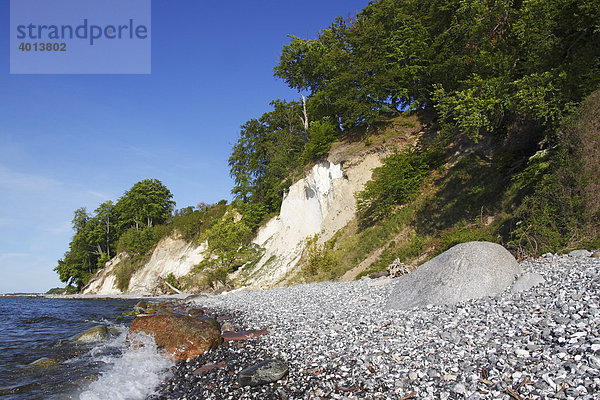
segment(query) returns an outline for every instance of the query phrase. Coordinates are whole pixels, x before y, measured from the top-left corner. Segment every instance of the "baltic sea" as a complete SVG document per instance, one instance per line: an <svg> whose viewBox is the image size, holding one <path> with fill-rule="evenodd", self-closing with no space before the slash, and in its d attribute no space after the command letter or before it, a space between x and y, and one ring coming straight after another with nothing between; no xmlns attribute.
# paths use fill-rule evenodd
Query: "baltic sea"
<svg viewBox="0 0 600 400"><path fill-rule="evenodd" d="M151 343L141 348L127 349L125 337L130 320L126 318L117 322L117 317L130 310L137 301L128 299L95 300L81 299L54 299L0 296L0 399L132 399L144 399L166 375L170 364ZM96 326L106 326L108 334L102 341L78 342L73 339L78 335Z"/></svg>

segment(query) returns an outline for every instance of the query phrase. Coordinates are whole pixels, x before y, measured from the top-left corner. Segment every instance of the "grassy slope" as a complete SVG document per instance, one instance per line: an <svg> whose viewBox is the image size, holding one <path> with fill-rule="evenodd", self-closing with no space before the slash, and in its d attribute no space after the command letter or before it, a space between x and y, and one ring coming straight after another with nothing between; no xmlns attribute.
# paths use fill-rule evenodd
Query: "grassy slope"
<svg viewBox="0 0 600 400"><path fill-rule="evenodd" d="M414 267L458 243L473 240L485 240L498 242L507 245L508 237L502 234L511 218L506 210L511 208L511 201L509 197L510 177L490 155L490 143L473 143L461 144L453 143L444 148L445 161L432 172L417 198L412 202L398 209L387 218L367 226L357 217L341 230L321 248L317 250L321 257L313 257L313 265L309 266L308 255L303 258L303 274L295 281L313 281L317 280L359 278L366 274L383 270L396 258ZM428 120L413 114L396 118L380 128L361 142L344 142L333 144L332 153L343 148L346 158L352 158L352 152L359 154L368 146L392 146L396 148L410 142L406 137L417 135L420 142L432 141L438 133Z"/></svg>

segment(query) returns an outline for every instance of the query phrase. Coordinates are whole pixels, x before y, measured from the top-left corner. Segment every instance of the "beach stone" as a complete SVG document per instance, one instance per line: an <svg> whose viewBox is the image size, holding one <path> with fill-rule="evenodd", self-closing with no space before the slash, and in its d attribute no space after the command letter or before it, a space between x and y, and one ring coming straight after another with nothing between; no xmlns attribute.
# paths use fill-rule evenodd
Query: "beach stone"
<svg viewBox="0 0 600 400"><path fill-rule="evenodd" d="M581 250L574 250L569 253L569 256L572 257L590 257L592 256L592 252L587 250L579 249Z"/></svg>
<svg viewBox="0 0 600 400"><path fill-rule="evenodd" d="M597 250L593 252L592 257L595 258L600 258L600 250Z"/></svg>
<svg viewBox="0 0 600 400"><path fill-rule="evenodd" d="M530 289L536 286L545 282L545 280L540 274L536 273L525 273L517 278L516 282L514 284L511 289L511 293L519 293Z"/></svg>
<svg viewBox="0 0 600 400"><path fill-rule="evenodd" d="M389 276L389 272L388 270L384 270L384 271L375 272L368 275L369 278L372 279L378 279L380 278Z"/></svg>
<svg viewBox="0 0 600 400"><path fill-rule="evenodd" d="M189 310L188 310L187 314L192 317L200 316L204 316L205 314L204 310L202 309L191 309Z"/></svg>
<svg viewBox="0 0 600 400"><path fill-rule="evenodd" d="M227 321L221 324L221 328L222 332L233 332L236 330L235 326L231 323Z"/></svg>
<svg viewBox="0 0 600 400"><path fill-rule="evenodd" d="M100 341L104 340L109 337L109 332L106 326L97 326L86 331L76 336L74 340L78 342L86 343Z"/></svg>
<svg viewBox="0 0 600 400"><path fill-rule="evenodd" d="M396 283L388 300L386 307L390 309L408 309L434 304L454 304L458 302L481 297L498 295L513 283L521 271L517 262L510 252L500 245L488 242L470 242L457 245L420 266L408 274L396 279Z"/></svg>
<svg viewBox="0 0 600 400"><path fill-rule="evenodd" d="M188 360L202 354L207 351L219 345L222 341L219 329L216 328L207 322L200 319L181 315L153 315L151 316L139 316L132 323L129 329L128 340L132 334L141 332L153 336L158 347L164 348L175 361Z"/></svg>
<svg viewBox="0 0 600 400"><path fill-rule="evenodd" d="M286 363L280 360L267 360L241 371L238 376L238 384L241 386L257 386L277 381L287 375L288 369Z"/></svg>
<svg viewBox="0 0 600 400"><path fill-rule="evenodd" d="M140 301L134 306L134 310L140 312L144 311L148 306L146 302L142 301Z"/></svg>
<svg viewBox="0 0 600 400"><path fill-rule="evenodd" d="M196 375L201 375L212 370L225 368L226 365L224 361L220 363L216 364L206 364L199 368L192 372Z"/></svg>
<svg viewBox="0 0 600 400"><path fill-rule="evenodd" d="M453 392L463 395L467 394L466 393L466 389L465 386L461 383L457 383L457 384L453 386L452 391L453 389Z"/></svg>
<svg viewBox="0 0 600 400"><path fill-rule="evenodd" d="M270 332L267 330L254 330L250 331L246 331L234 332L229 331L222 334L223 339L225 342L234 341L241 341L249 339L258 337L265 334Z"/></svg>

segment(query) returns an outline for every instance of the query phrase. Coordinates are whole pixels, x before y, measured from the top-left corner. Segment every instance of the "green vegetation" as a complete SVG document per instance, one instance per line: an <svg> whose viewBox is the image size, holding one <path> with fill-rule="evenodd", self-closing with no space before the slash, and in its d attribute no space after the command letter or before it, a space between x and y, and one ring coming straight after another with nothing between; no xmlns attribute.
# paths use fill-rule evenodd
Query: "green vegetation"
<svg viewBox="0 0 600 400"><path fill-rule="evenodd" d="M252 231L245 223L241 215L237 219L235 213L230 211L207 231L201 239L201 241L206 241L208 246L205 264L215 264L227 269L236 269L244 263L250 251L249 246L252 236Z"/></svg>
<svg viewBox="0 0 600 400"><path fill-rule="evenodd" d="M325 244L319 245L318 240L318 236L315 235L311 238L307 239L305 254L306 261L303 270L304 275L310 279L327 280L335 277L335 273L333 269L337 262L333 258L331 250Z"/></svg>
<svg viewBox="0 0 600 400"><path fill-rule="evenodd" d="M526 240L523 244L528 252L564 250L576 246L593 248L600 247L600 150L600 90L586 99L575 113L563 123L556 150L549 154L539 154L531 159L528 168L521 174L516 177L517 184L532 191L526 197L516 212L519 225L514 233L518 237L524 236Z"/></svg>
<svg viewBox="0 0 600 400"><path fill-rule="evenodd" d="M375 178L358 197L363 222L382 220L393 210L414 200L431 172L445 164L448 169L433 185L442 187L433 198L431 218L419 217L417 232L431 236L435 230L451 229L462 220L471 222L478 214L513 213L524 199L525 204L515 216L511 230L529 235L535 232L529 225L543 225L563 236L567 225L576 226L575 220L559 222L560 227L524 212L569 212L566 208L533 200L542 196L542 189L520 174L527 168L550 194L556 192L549 181L557 182L556 168L536 169L527 162L539 149L546 149L553 161L569 146L561 134L561 128L580 102L600 86L600 5L594 0L569 0L565 2L511 0L506 2L445 0L433 2L414 0L380 0L371 2L357 15L346 19L338 18L313 39L294 38L283 49L274 73L291 87L308 94L305 103L274 101L275 110L245 124L230 160L231 173L236 182L234 193L241 202L262 205L270 212L276 212L286 189L304 164L324 157L334 140L361 141L368 147L376 140L377 127L408 109L432 115L437 138L428 137L429 143L449 156L451 150L460 152L470 147L479 150L449 166L444 159L431 163L422 149L393 156L376 172ZM536 235L557 245L559 240L539 231ZM577 231L576 237L589 237L592 233ZM527 187L515 188L518 180ZM573 188L564 198L574 195Z"/></svg>
<svg viewBox="0 0 600 400"><path fill-rule="evenodd" d="M139 270L148 262L150 258L150 254L136 254L132 256L127 256L122 259L119 263L115 269L116 286L119 290L124 291L128 289L131 277L135 272Z"/></svg>
<svg viewBox="0 0 600 400"><path fill-rule="evenodd" d="M170 285L177 289L179 289L181 285L180 284L176 277L175 277L173 273L169 273L165 279L166 282Z"/></svg>
<svg viewBox="0 0 600 400"><path fill-rule="evenodd" d="M308 164L320 159L325 158L329 152L332 143L335 139L336 135L336 129L332 123L327 118L320 121L315 121L310 124L309 133L309 137L301 156L304 164Z"/></svg>
<svg viewBox="0 0 600 400"><path fill-rule="evenodd" d="M278 211L284 191L288 188L291 183L290 176L297 172L301 165L300 159L307 136L300 118L302 107L300 103L277 100L271 103L274 110L266 113L258 119L252 119L243 126L238 140L229 159L231 174L235 182L232 192L236 199L244 203L250 203L263 205L266 213Z"/></svg>
<svg viewBox="0 0 600 400"><path fill-rule="evenodd" d="M250 226L254 222L246 223L247 217L239 213L233 206L225 214L222 218L218 221L200 237L199 242L206 242L207 246L205 253L205 258L196 268L195 273L201 273L204 277L204 281L199 286L203 288L208 288L215 290L232 287L232 283L228 275L247 263L257 263L260 252L258 248L250 243L255 232ZM251 221L256 219L255 208L248 208Z"/></svg>
<svg viewBox="0 0 600 400"><path fill-rule="evenodd" d="M63 288L58 287L54 288L53 288L47 291L46 294L53 294L62 295L69 294L73 294L77 293L77 288L73 286L67 286Z"/></svg>
<svg viewBox="0 0 600 400"><path fill-rule="evenodd" d="M85 285L98 268L103 267L106 262L119 251L127 251L137 255L144 255L160 238L160 229L153 225L166 222L170 216L174 206L171 192L158 180L145 179L137 183L115 203L108 201L101 204L95 211L95 215L89 215L85 208L76 209L72 223L75 234L64 257L58 261L58 265L55 269L59 274L60 280L81 289Z"/></svg>
<svg viewBox="0 0 600 400"><path fill-rule="evenodd" d="M512 154L506 154L512 147L504 142L492 142L484 146L472 146L455 160L448 158L446 163L435 169L429 169L430 178L422 183L412 200L390 202L394 205L373 222L373 215L363 210L355 221L345 227L323 246L334 265L327 267L336 278L371 257L367 267L358 277L383 270L396 258L405 263L415 265L431 258L459 243L476 240L482 240L501 243L520 257L567 250L579 247L596 248L600 245L600 192L597 177L600 173L600 131L597 126L600 119L600 90L584 100L577 110L561 125L558 139L553 148L536 152L518 169L506 162ZM387 174L377 173L367 187L379 187L390 182L403 183L402 176L395 178L391 169ZM322 268L307 279L322 279ZM448 145L447 154L455 154L457 145ZM391 164L388 158L379 172ZM358 196L365 196L366 190Z"/></svg>
<svg viewBox="0 0 600 400"><path fill-rule="evenodd" d="M426 160L426 153L418 152L413 149L406 149L401 152L386 157L382 166L377 168L373 171L373 179L367 183L365 189L357 195L358 210L364 220L377 220L383 218L391 213L393 207L405 204L415 198L423 182L429 173L429 167Z"/></svg>
<svg viewBox="0 0 600 400"><path fill-rule="evenodd" d="M224 204L210 206L202 203L195 208L189 207L173 212L172 194L160 181L147 179L137 183L114 204L109 201L100 205L94 215L90 215L82 208L75 211L73 226L75 233L68 250L55 269L59 274L60 279L80 290L97 270L102 267L112 257L119 253L125 252L128 256L121 262L116 271L118 287L123 291L127 288L132 274L147 262L152 250L161 239L175 232L184 239L190 241L195 240L223 216L228 206Z"/></svg>

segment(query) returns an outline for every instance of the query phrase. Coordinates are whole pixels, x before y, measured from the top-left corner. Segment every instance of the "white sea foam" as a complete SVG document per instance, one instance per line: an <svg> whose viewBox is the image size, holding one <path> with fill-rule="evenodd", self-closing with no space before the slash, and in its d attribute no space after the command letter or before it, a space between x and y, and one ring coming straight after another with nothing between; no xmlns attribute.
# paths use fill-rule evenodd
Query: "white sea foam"
<svg viewBox="0 0 600 400"><path fill-rule="evenodd" d="M80 395L80 400L103 400L107 399L122 400L128 400L145 399L169 373L169 368L173 365L156 346L152 337L145 335L140 335L134 339L136 343L142 346L130 346L120 356L102 356L97 359L106 363L106 368L98 380L92 383L87 390Z"/></svg>

